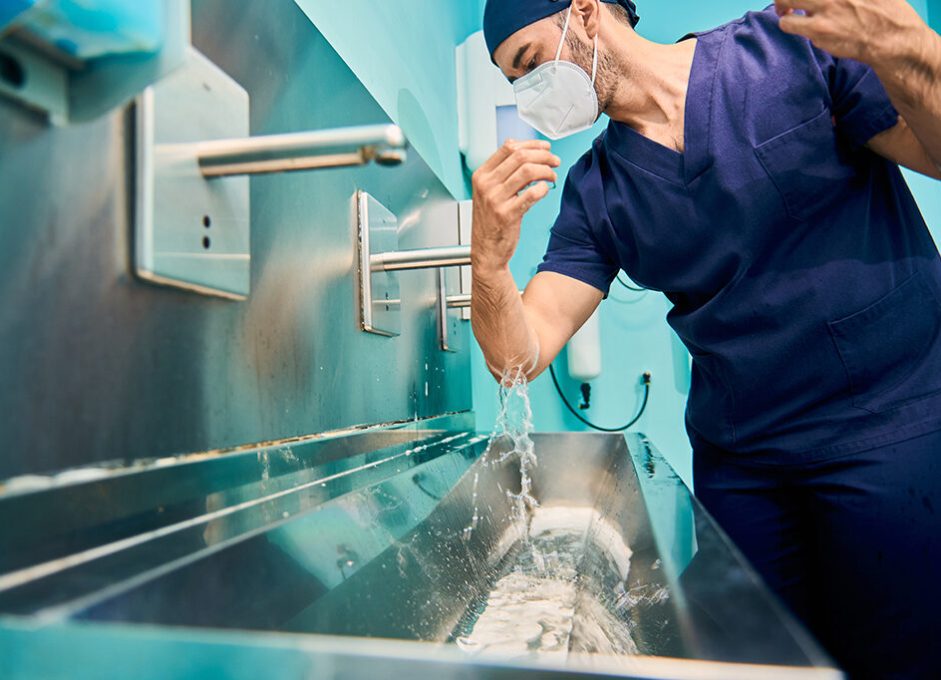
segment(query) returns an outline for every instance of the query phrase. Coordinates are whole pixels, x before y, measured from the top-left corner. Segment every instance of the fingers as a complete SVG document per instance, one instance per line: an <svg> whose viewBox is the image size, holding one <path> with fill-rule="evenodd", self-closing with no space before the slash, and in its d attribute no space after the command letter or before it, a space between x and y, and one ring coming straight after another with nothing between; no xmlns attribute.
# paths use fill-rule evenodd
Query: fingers
<svg viewBox="0 0 941 680"><path fill-rule="evenodd" d="M532 186L520 194L514 201L514 208L518 211L520 215L524 214L534 205L545 197L550 192L550 186L544 182L540 182Z"/></svg>
<svg viewBox="0 0 941 680"><path fill-rule="evenodd" d="M504 198L511 198L530 185L536 182L543 181L552 183L556 183L558 179L557 173L552 168L545 164L541 163L524 163L503 183L502 190Z"/></svg>
<svg viewBox="0 0 941 680"><path fill-rule="evenodd" d="M556 169L560 164L560 159L548 151L540 150L525 150L514 152L495 170L491 173L490 178L493 183L501 188L500 193L507 196L515 194L529 183L538 179L546 179L552 181L557 181ZM519 182L529 176L533 177L528 181Z"/></svg>
<svg viewBox="0 0 941 680"><path fill-rule="evenodd" d="M792 14L801 9L809 14L812 14L822 9L824 5L824 0L775 0L775 4L776 10L779 16L784 16Z"/></svg>
<svg viewBox="0 0 941 680"><path fill-rule="evenodd" d="M800 35L806 37L811 37L812 31L815 21L814 17L791 13L781 17L779 21L779 26L782 31L791 34Z"/></svg>
<svg viewBox="0 0 941 680"><path fill-rule="evenodd" d="M495 169L507 159L512 153L518 149L542 149L546 150L550 149L550 145L548 141L542 140L529 140L523 141L507 140L484 164L480 166L479 171L487 173Z"/></svg>
<svg viewBox="0 0 941 680"><path fill-rule="evenodd" d="M541 164L551 168L559 167L561 160L550 151L546 149L530 149L522 148L514 151L491 173L495 182L505 182L522 166L532 163Z"/></svg>

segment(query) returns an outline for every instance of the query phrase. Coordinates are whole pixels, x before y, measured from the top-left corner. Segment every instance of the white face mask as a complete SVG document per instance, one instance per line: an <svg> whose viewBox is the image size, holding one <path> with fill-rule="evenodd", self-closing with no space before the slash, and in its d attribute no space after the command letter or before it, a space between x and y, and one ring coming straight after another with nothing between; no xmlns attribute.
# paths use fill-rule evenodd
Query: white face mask
<svg viewBox="0 0 941 680"><path fill-rule="evenodd" d="M556 140L590 128L599 116L599 105L594 86L597 70L598 55L597 36L595 36L591 79L577 64L559 60L569 26L572 9L570 5L566 18L561 40L554 61L546 62L513 83L520 118L548 138Z"/></svg>

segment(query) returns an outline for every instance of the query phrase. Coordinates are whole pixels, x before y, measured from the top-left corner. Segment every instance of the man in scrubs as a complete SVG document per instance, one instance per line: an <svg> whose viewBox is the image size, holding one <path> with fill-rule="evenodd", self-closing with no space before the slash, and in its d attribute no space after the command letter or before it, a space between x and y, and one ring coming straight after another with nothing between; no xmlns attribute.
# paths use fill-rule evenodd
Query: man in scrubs
<svg viewBox="0 0 941 680"><path fill-rule="evenodd" d="M620 269L641 285L664 292L673 305L667 320L694 357L687 416L697 494L782 600L804 621L843 666L858 677L938 677L941 666L941 259L898 166L941 179L941 41L904 0L780 0L771 8L667 46L651 43L634 32L638 11L630 0L488 0L483 27L493 60L513 83L521 116L551 139L589 128L603 111L611 122L569 172L545 258L521 299L509 270L524 213L548 193L560 162L546 141L508 142L474 174L473 328L494 376L538 376L599 304Z"/></svg>

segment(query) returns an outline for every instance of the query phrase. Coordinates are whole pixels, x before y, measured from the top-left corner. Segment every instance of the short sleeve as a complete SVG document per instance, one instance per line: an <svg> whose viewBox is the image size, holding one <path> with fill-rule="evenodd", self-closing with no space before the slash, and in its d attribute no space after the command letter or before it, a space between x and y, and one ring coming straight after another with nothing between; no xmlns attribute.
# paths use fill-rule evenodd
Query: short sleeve
<svg viewBox="0 0 941 680"><path fill-rule="evenodd" d="M893 127L898 123L899 114L893 105L884 87L873 70L860 62L850 59L838 59L814 47L814 54L828 87L832 101L831 109L839 133L855 146L863 146L876 135Z"/></svg>
<svg viewBox="0 0 941 680"><path fill-rule="evenodd" d="M547 251L542 262L537 268L538 272L550 271L570 277L597 288L607 297L610 286L619 269L610 252L600 245L594 230L604 218L596 212L603 209L604 203L600 175L592 171L591 150L578 161L568 174L563 191L559 216L551 230Z"/></svg>

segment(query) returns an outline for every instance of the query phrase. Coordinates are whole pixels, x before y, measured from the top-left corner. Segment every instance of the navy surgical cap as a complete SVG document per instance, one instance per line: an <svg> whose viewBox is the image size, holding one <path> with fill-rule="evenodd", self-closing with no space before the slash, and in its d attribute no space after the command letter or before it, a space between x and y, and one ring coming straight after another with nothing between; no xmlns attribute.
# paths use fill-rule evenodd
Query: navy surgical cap
<svg viewBox="0 0 941 680"><path fill-rule="evenodd" d="M567 9L573 0L488 0L483 19L485 39L491 58L499 45L516 32L542 19ZM620 5L628 12L632 25L636 26L639 19L633 0L600 0L605 3Z"/></svg>

